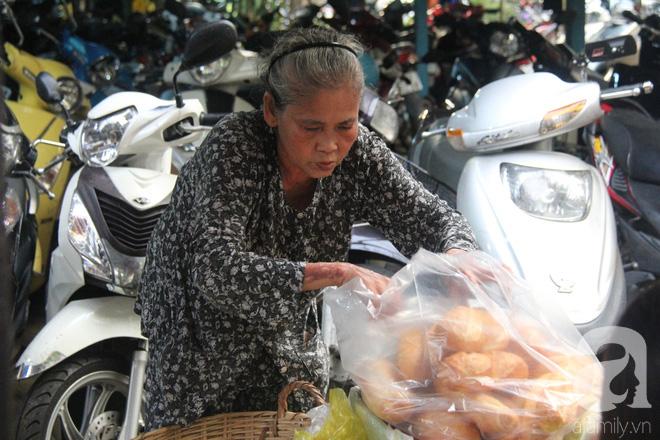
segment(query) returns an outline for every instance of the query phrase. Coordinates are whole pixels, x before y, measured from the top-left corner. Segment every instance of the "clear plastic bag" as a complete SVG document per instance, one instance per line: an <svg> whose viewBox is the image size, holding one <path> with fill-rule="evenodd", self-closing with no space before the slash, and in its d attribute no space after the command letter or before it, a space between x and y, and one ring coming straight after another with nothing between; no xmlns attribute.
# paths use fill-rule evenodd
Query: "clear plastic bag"
<svg viewBox="0 0 660 440"><path fill-rule="evenodd" d="M580 428L597 416L602 379L602 369L593 353L572 324L555 305L532 292L528 286L483 252L473 252L455 256L439 255L421 249L408 265L394 276L387 290L379 297L366 289L360 280L356 279L341 287L325 289L323 298L329 306L335 324L343 366L362 389L362 397L370 410L384 420L420 440L461 439L511 440L580 437Z"/></svg>

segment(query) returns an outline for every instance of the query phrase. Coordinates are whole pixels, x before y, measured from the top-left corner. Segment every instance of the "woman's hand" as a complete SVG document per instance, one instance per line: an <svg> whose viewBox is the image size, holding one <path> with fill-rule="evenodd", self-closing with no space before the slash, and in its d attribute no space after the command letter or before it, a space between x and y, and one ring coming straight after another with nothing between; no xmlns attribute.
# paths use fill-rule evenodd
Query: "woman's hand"
<svg viewBox="0 0 660 440"><path fill-rule="evenodd" d="M478 283L496 281L497 277L489 267L484 267L475 263L467 265L463 265L460 269L471 282ZM460 260L463 256L464 259L469 252L462 249L453 248L446 251L445 254L456 257ZM500 263L500 267L507 271L509 274L513 275L512 271L508 266L503 263ZM469 259L464 261L469 262Z"/></svg>
<svg viewBox="0 0 660 440"><path fill-rule="evenodd" d="M467 253L467 251L459 248L450 248L452 249L448 249L445 253L448 255L458 255L462 254Z"/></svg>
<svg viewBox="0 0 660 440"><path fill-rule="evenodd" d="M388 277L382 275L362 267L349 263L338 262L322 263L306 263L303 285L302 291L316 290L331 286L340 286L356 277L360 278L368 289L379 295L384 291L390 280Z"/></svg>
<svg viewBox="0 0 660 440"><path fill-rule="evenodd" d="M356 277L360 278L368 289L378 295L382 294L387 287L390 281L390 278L360 266L349 263L345 263L345 270L344 279L340 282L343 284Z"/></svg>

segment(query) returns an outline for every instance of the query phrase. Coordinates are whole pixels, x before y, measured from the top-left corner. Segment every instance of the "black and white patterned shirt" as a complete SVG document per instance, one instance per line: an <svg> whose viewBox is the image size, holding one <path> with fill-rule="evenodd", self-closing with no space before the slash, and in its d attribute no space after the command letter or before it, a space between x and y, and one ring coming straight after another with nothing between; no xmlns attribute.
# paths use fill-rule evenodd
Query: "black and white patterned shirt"
<svg viewBox="0 0 660 440"><path fill-rule="evenodd" d="M145 384L147 430L174 424L187 424L202 416L220 412L276 409L276 395L287 382L299 379L311 380L322 390L327 387L329 361L316 324L315 292L301 292L305 262L347 261L352 224L365 220L382 231L404 255L411 255L421 247L438 252L452 248L475 249L474 237L464 218L414 180L377 136L360 125L357 142L331 176L318 180L310 206L298 211L285 201L277 159L275 134L265 123L260 111L229 115L215 127L190 162L184 166L169 204L154 231L148 249L136 310L141 315L142 331L149 340L150 355ZM297 395L293 408L307 409L309 402Z"/></svg>

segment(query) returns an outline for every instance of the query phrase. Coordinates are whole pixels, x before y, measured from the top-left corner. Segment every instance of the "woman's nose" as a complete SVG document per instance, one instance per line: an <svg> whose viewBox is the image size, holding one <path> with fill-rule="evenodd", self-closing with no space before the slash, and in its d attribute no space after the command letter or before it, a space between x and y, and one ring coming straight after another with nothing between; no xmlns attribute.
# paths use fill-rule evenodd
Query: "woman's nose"
<svg viewBox="0 0 660 440"><path fill-rule="evenodd" d="M339 144L337 140L331 137L327 137L329 138L324 138L320 140L317 144L317 151L325 153L331 153L337 151L339 147L338 146Z"/></svg>

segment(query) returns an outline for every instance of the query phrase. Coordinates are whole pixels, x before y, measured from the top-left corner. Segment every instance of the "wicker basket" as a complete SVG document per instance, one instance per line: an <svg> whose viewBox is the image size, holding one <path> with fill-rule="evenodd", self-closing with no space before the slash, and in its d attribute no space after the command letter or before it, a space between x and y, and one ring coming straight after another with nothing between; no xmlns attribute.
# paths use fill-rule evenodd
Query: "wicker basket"
<svg viewBox="0 0 660 440"><path fill-rule="evenodd" d="M230 413L219 414L202 418L185 427L173 426L163 428L140 435L133 440L292 440L295 432L310 425L311 421L307 414L288 412L287 399L293 390L301 389L309 393L317 404L322 406L325 402L320 392L313 384L303 381L296 381L285 386L278 396L278 410Z"/></svg>

